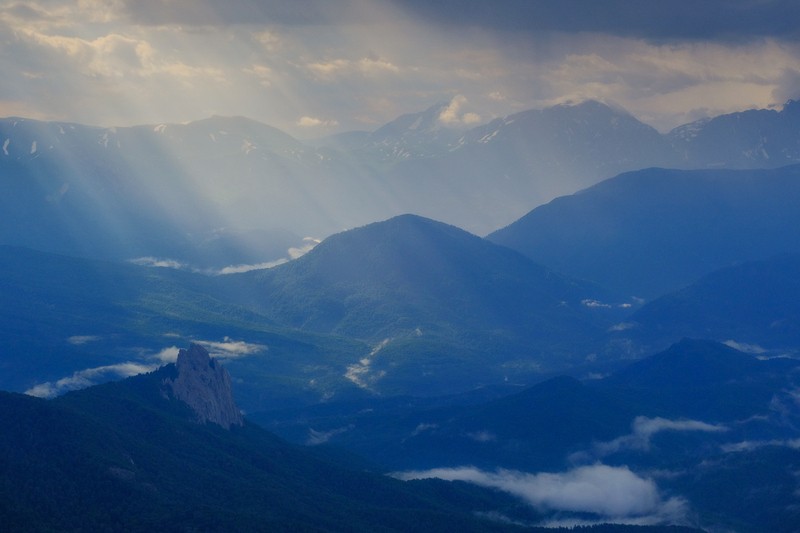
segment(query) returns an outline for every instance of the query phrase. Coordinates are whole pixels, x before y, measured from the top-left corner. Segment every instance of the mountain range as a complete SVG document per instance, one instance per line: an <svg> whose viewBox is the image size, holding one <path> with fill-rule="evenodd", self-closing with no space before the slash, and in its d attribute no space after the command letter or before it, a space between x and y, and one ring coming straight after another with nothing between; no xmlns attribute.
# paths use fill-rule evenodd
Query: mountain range
<svg viewBox="0 0 800 533"><path fill-rule="evenodd" d="M625 296L649 299L682 288L714 270L740 262L764 259L777 254L800 251L800 217L796 208L800 201L800 165L761 170L698 170L646 169L622 174L572 195L562 197L536 208L514 223L489 235L489 240L518 250L540 263L560 272L616 290Z"/></svg>
<svg viewBox="0 0 800 533"><path fill-rule="evenodd" d="M590 471L601 468L606 476L629 471L653 480L661 494L647 512L655 514L677 513L670 520L679 521L679 516L710 531L729 529L737 531L794 531L799 518L794 504L796 481L791 471L799 464L796 395L800 365L795 358L760 358L712 341L684 339L659 353L630 364L601 379L578 380L562 375L494 400L444 399L428 404L375 400L367 404L328 406L257 413L252 417L283 436L307 444L333 443L355 451L394 470L417 472L416 477L429 475L447 479L472 479L514 493L514 487L527 486L527 494L536 494L545 480L525 473L545 472L552 486L579 480L591 487ZM592 508L591 499L576 489L573 496L586 511ZM620 478L612 492L634 481Z"/></svg>
<svg viewBox="0 0 800 533"><path fill-rule="evenodd" d="M403 116L373 132L359 132L303 143L272 127L239 117L215 117L190 123L108 128L14 118L0 119L0 166L3 219L0 229L0 242L56 252L103 259L167 258L205 269L241 264L259 264L287 258L287 248L300 246L303 237L323 238L342 230L409 212L449 223L481 235L507 225L538 205L592 185L621 172L655 166L690 169L712 167L739 168L779 167L800 161L797 102L790 101L780 110L754 110L692 123L662 135L623 110L588 100L581 104L526 111L465 130L453 130L441 120L443 105Z"/></svg>
<svg viewBox="0 0 800 533"><path fill-rule="evenodd" d="M608 327L623 317L618 311L586 305L606 296L600 287L567 278L538 265L521 254L442 223L409 214L332 236L303 257L270 269L216 276L167 268L80 259L11 247L0 247L2 320L4 389L58 392L82 382L80 376L128 371L125 365L154 366L178 339L212 342L228 357L232 375L244 381L238 388L246 409L261 409L270 402L394 393L427 395L461 391L506 380L529 382L549 373L585 365L587 356Z"/></svg>
<svg viewBox="0 0 800 533"><path fill-rule="evenodd" d="M523 112L469 128L451 128L444 119L446 104L402 116L378 129L301 142L269 126L239 117L220 117L184 124L105 128L13 118L0 121L0 390L0 479L0 521L37 530L111 529L290 530L513 530L533 526L587 526L589 531L638 531L634 524L649 532L700 526L711 531L795 531L797 510L800 277L800 104L715 117L660 133L618 108L586 102Z"/></svg>
<svg viewBox="0 0 800 533"><path fill-rule="evenodd" d="M534 376L582 363L587 345L602 334L618 315L587 307L584 302L603 298L605 291L593 285L572 280L540 266L520 254L443 223L408 214L331 236L300 259L276 268L224 277L225 294L243 294L237 301L282 324L310 332L341 335L366 341L375 347L368 356L349 366L348 377L360 387L417 394L455 392L509 378L527 380Z"/></svg>
<svg viewBox="0 0 800 533"><path fill-rule="evenodd" d="M764 260L743 262L712 272L686 287L653 300L631 315L616 334L635 337L654 346L661 346L674 341L677 336L713 339L755 354L792 354L800 343L800 310L798 306L800 271L800 257L796 254L781 254Z"/></svg>
<svg viewBox="0 0 800 533"><path fill-rule="evenodd" d="M765 171L683 171L647 170L625 174L538 208L510 228L483 239L455 227L414 215L403 215L332 236L300 258L272 268L225 275L73 258L12 247L0 247L3 350L4 389L55 394L84 383L153 365L174 352L175 342L198 340L218 346L216 354L227 357L246 410L262 410L266 404L393 394L436 395L461 393L479 387L527 385L564 372L576 377L613 370L630 358L644 356L688 336L727 341L758 350L794 353L799 349L794 304L799 298L791 256L759 267L730 265L796 251L797 166ZM519 252L497 244L506 235L519 237ZM650 302L630 295L656 295Z"/></svg>

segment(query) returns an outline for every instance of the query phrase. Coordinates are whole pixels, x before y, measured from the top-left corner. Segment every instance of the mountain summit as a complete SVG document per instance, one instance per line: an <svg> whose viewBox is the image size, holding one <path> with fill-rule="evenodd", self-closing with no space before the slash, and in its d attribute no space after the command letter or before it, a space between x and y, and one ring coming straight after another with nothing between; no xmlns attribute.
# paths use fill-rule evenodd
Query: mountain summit
<svg viewBox="0 0 800 533"><path fill-rule="evenodd" d="M602 334L610 325L607 312L588 307L586 302L605 300L605 293L596 286L562 276L541 266L516 251L495 244L453 226L415 215L403 215L331 236L301 258L271 269L253 271L220 279L220 294L279 324L311 333L340 335L368 342L373 350L351 361L341 375L361 388L385 393L389 390L418 394L463 392L488 382L503 383L509 375L523 382L541 380L540 372L564 368L572 358L584 359L586 343Z"/></svg>
<svg viewBox="0 0 800 533"><path fill-rule="evenodd" d="M231 380L228 373L201 345L192 343L188 350L180 349L176 363L177 377L173 379L166 379L165 384L176 398L187 404L194 411L200 423L211 422L228 429L234 425L239 426L243 425L243 417L232 396Z"/></svg>

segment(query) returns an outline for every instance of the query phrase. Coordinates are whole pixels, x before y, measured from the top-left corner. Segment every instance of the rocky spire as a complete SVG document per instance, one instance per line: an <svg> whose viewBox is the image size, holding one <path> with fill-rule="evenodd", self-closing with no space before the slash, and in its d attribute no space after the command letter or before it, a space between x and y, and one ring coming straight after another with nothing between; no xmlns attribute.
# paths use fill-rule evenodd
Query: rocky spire
<svg viewBox="0 0 800 533"><path fill-rule="evenodd" d="M234 425L243 425L243 417L232 396L231 380L227 371L200 345L192 343L188 350L180 349L176 363L177 377L173 380L168 380L164 383L171 391L174 397L186 403L195 413L200 423L210 422L215 423L227 429Z"/></svg>

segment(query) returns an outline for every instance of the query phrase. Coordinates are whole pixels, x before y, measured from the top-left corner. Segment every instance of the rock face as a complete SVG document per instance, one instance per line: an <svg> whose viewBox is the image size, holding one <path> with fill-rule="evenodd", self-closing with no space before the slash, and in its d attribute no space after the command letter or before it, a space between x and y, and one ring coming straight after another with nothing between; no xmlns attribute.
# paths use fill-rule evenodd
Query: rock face
<svg viewBox="0 0 800 533"><path fill-rule="evenodd" d="M171 391L174 397L186 403L195 413L200 423L212 422L228 429L233 425L243 426L243 417L235 403L232 394L230 375L202 346L192 343L188 350L181 349L176 362L177 376L174 380L168 380L165 384Z"/></svg>

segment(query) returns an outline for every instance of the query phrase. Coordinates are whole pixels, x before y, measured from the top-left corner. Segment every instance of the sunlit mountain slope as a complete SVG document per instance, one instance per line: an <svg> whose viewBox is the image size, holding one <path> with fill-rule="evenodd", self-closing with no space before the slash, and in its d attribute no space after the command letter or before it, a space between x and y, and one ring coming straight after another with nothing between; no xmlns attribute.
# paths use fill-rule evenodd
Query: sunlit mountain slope
<svg viewBox="0 0 800 533"><path fill-rule="evenodd" d="M591 101L578 104L526 111L478 125L453 127L446 119L447 106L438 105L418 113L408 113L370 132L356 132L304 143L272 127L241 117L215 117L188 123L109 128L17 118L0 119L0 207L4 214L0 227L0 243L97 258L118 259L149 257L174 260L204 269L281 260L306 237L320 239L345 229L408 212L451 223L481 236L509 224L537 206L623 172L649 167L692 168L718 167L733 168L775 167L799 161L797 104L791 101L780 111L749 111L684 126L664 135L622 110Z"/></svg>

